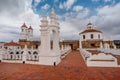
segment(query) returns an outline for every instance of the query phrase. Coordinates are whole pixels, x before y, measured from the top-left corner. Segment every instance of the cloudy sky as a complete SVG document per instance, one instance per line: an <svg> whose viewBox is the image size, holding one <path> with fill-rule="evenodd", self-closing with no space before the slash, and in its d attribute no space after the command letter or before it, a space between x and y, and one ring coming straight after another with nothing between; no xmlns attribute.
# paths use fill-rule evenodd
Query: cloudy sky
<svg viewBox="0 0 120 80"><path fill-rule="evenodd" d="M34 30L34 40L39 40L40 36L40 31L39 33L40 26L39 28L41 17L44 15L49 15L50 13L51 8L55 7L54 8L58 17L60 24L60 39L69 40L78 40L79 36L79 33L85 29L86 29L86 25L88 22L92 22L93 23L95 28L102 31L107 39L110 39L112 35L113 40L114 39L120 40L120 1L118 0L0 0L0 41L12 41L10 40L18 41L19 39L20 29L21 25L25 22L27 25L28 26L32 26Z"/></svg>

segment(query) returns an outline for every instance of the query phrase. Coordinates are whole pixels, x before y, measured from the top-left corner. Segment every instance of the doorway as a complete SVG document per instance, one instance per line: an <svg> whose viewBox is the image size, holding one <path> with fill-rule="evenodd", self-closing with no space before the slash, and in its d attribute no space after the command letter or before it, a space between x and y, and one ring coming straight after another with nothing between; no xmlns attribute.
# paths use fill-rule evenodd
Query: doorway
<svg viewBox="0 0 120 80"><path fill-rule="evenodd" d="M92 42L91 47L95 47L95 44L93 43Z"/></svg>
<svg viewBox="0 0 120 80"><path fill-rule="evenodd" d="M74 44L69 44L72 50L74 50L73 45Z"/></svg>

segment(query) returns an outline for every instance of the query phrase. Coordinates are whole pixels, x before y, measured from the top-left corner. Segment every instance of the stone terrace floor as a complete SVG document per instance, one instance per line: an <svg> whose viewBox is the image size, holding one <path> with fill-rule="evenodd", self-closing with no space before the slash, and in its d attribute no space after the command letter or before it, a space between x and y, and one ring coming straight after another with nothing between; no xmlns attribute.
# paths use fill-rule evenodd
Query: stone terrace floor
<svg viewBox="0 0 120 80"><path fill-rule="evenodd" d="M91 67L87 67L84 62L81 55L80 55L79 51L73 51L71 52L65 57L67 58L64 58L60 64L54 67L48 66L38 65L24 64L4 63L0 63L0 80L120 80L120 68L116 68L110 67L112 68L105 67L107 68L103 67L101 68Z"/></svg>

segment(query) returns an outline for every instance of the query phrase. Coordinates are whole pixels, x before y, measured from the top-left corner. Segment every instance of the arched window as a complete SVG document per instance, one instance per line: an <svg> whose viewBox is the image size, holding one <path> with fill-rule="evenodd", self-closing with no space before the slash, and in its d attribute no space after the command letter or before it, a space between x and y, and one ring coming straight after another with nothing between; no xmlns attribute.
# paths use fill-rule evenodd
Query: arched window
<svg viewBox="0 0 120 80"><path fill-rule="evenodd" d="M21 53L22 55L24 51L22 51Z"/></svg>
<svg viewBox="0 0 120 80"><path fill-rule="evenodd" d="M36 51L32 54L38 54Z"/></svg>
<svg viewBox="0 0 120 80"><path fill-rule="evenodd" d="M38 47L38 45L36 45L36 50Z"/></svg>
<svg viewBox="0 0 120 80"><path fill-rule="evenodd" d="M29 54L32 54L30 53L32 52L28 51Z"/></svg>
<svg viewBox="0 0 120 80"><path fill-rule="evenodd" d="M100 39L100 34L98 34L98 39Z"/></svg>
<svg viewBox="0 0 120 80"><path fill-rule="evenodd" d="M10 52L10 54L13 54L13 52Z"/></svg>
<svg viewBox="0 0 120 80"><path fill-rule="evenodd" d="M83 39L85 39L85 35L83 35Z"/></svg>
<svg viewBox="0 0 120 80"><path fill-rule="evenodd" d="M16 54L19 54L19 52L16 52Z"/></svg>
<svg viewBox="0 0 120 80"><path fill-rule="evenodd" d="M92 33L91 35L91 39L95 38L94 37Z"/></svg>
<svg viewBox="0 0 120 80"><path fill-rule="evenodd" d="M22 33L24 30L25 29L22 29Z"/></svg>

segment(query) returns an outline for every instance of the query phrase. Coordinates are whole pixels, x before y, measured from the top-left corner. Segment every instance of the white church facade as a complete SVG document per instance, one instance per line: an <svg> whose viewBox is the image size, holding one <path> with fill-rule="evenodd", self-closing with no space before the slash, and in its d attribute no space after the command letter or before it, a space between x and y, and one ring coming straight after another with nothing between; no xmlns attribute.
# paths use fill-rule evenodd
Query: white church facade
<svg viewBox="0 0 120 80"><path fill-rule="evenodd" d="M100 31L94 28L93 24L92 23L88 23L87 25L87 29L83 30L85 31L80 32L79 37L79 50L87 66L105 67L120 67L119 60L120 53L120 49L117 49L116 46L112 40L107 40L109 41L104 40L103 36L104 36L102 31Z"/></svg>
<svg viewBox="0 0 120 80"><path fill-rule="evenodd" d="M62 46L60 49L59 44L59 32L60 34L59 28L60 30L59 25L59 23L57 19L57 17L55 13L54 9L51 9L50 18L50 22L48 21L47 16L43 16L42 18L40 27L41 27L40 31L41 37L40 35L41 39L40 42L41 42L40 46L37 47L39 48L32 48L34 47L28 48L28 47L26 44L23 49L21 46L21 44L13 42L13 41L9 43L5 43L0 50L0 62L4 62L19 63L37 64L48 65L54 65L54 66L60 63L62 58L64 58L66 55L71 49L69 45L64 47ZM27 27L25 23L21 26L20 41L24 41L27 42L25 41L31 42L33 37L33 29L30 25L30 27ZM51 50L50 32L54 33L53 34L53 47Z"/></svg>

